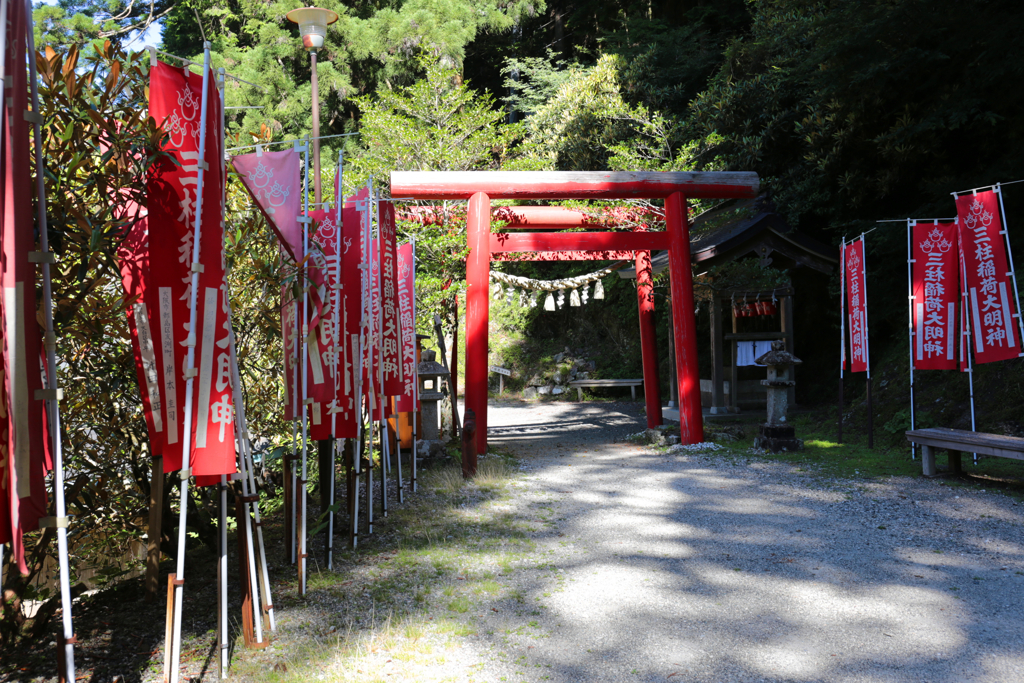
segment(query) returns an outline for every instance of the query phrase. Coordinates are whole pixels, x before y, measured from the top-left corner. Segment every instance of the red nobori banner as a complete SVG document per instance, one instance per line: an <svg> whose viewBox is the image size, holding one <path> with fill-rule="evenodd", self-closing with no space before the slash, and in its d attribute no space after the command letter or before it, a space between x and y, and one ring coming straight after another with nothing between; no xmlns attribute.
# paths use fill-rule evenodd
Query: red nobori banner
<svg viewBox="0 0 1024 683"><path fill-rule="evenodd" d="M864 242L863 238L845 245L843 258L848 308L847 312L850 338L850 372L864 372L868 370L869 352L868 338L865 267L864 256Z"/></svg>
<svg viewBox="0 0 1024 683"><path fill-rule="evenodd" d="M342 216L340 256L341 272L338 304L339 333L345 341L340 345L338 358L339 376L335 401L338 412L333 415L336 438L354 438L357 434L356 372L361 368L360 355L366 353L365 347L360 345L360 334L363 321L363 272L361 268L363 251L363 216L357 209L357 202L365 200L368 193L364 188L356 195L345 200Z"/></svg>
<svg viewBox="0 0 1024 683"><path fill-rule="evenodd" d="M912 274L914 349L913 357L915 369L955 369L957 365L957 300L959 289L958 239L955 223L923 223L912 226Z"/></svg>
<svg viewBox="0 0 1024 683"><path fill-rule="evenodd" d="M340 304L339 263L340 228L337 224L337 212L329 210L318 210L310 213L314 223L310 243L311 247L307 264L307 272L310 280L311 314L308 350L309 397L313 399L309 409L310 436L317 441L334 437L334 417L339 410L337 399L339 373L334 356L339 347L338 331L340 320L337 311Z"/></svg>
<svg viewBox="0 0 1024 683"><path fill-rule="evenodd" d="M5 94L0 163L3 186L0 192L2 235L0 270L3 356L0 371L3 396L0 400L0 543L11 542L14 562L22 573L28 573L24 558L23 533L38 528L39 519L47 514L47 497L44 478L50 468L48 438L45 422L45 402L37 392L43 388L41 374L42 332L37 322L36 265L28 260L30 252L36 251L32 202L32 166L29 153L28 94L27 74L28 34L26 3L13 2L8 5L8 22L0 30L5 30Z"/></svg>
<svg viewBox="0 0 1024 683"><path fill-rule="evenodd" d="M299 220L302 214L302 199L301 160L300 153L293 148L284 151L256 153L233 157L232 162L239 176L284 247L296 261L302 257L302 229Z"/></svg>
<svg viewBox="0 0 1024 683"><path fill-rule="evenodd" d="M381 314L381 357L383 377L383 389L386 396L398 396L404 392L405 387L402 381L403 369L401 361L401 339L397 285L397 243L394 205L390 202L379 202L379 209Z"/></svg>
<svg viewBox="0 0 1024 683"><path fill-rule="evenodd" d="M976 363L986 363L1018 357L1020 343L1017 337L1017 303L1014 298L1001 222L998 195L991 190L973 195L964 195L956 198L958 221L965 266L965 287L971 319L971 346Z"/></svg>
<svg viewBox="0 0 1024 683"><path fill-rule="evenodd" d="M223 143L219 130L220 102L213 78L208 82L206 123L201 121L203 77L159 62L150 69L150 115L169 135L164 151L170 158L158 158L148 178L148 204L151 253L162 255L149 263L152 286L157 290L159 323L153 327L153 342L158 354L158 373L163 391L165 440L164 463L167 473L180 469L184 434L185 385L189 374L195 376L190 461L193 476L235 473L234 417L231 386L230 331L223 250L223 231L221 203ZM199 253L196 331L189 332L193 245L198 202L199 140L205 124L206 139L201 238ZM186 368L188 345L195 344L195 368Z"/></svg>
<svg viewBox="0 0 1024 683"><path fill-rule="evenodd" d="M397 252L397 277L401 330L401 353L403 372L403 391L397 396L396 407L397 412L414 412L417 408L415 399L416 393L415 324L414 320L415 268L413 246L410 242L399 246Z"/></svg>
<svg viewBox="0 0 1024 683"><path fill-rule="evenodd" d="M390 401L384 401L385 411L382 418L380 411L380 405L382 398L380 366L382 355L382 318L380 266L380 239L372 239L370 243L369 286L368 293L370 318L367 325L367 344L369 348L365 349L363 391L371 411L371 420L378 421L390 415Z"/></svg>
<svg viewBox="0 0 1024 683"><path fill-rule="evenodd" d="M165 449L164 411L161 395L156 348L153 342L152 320L157 318L156 301L151 288L147 287L150 280L150 265L148 217L140 217L132 227L118 249L121 276L127 305L126 309L140 391L142 397L150 444L150 452L155 456L162 455Z"/></svg>

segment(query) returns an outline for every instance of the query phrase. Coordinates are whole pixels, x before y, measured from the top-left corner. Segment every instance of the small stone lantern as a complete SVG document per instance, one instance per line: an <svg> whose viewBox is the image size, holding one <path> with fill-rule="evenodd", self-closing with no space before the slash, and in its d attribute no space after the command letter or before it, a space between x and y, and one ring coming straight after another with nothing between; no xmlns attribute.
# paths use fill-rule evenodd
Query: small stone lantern
<svg viewBox="0 0 1024 683"><path fill-rule="evenodd" d="M759 434L753 446L774 452L799 450L803 448L802 440L795 438L795 429L786 422L786 415L788 404L788 389L796 384L790 377L790 368L794 365L803 362L784 349L784 342L774 341L770 351L755 360L756 364L767 366L767 378L760 383L767 387L767 422L759 427Z"/></svg>
<svg viewBox="0 0 1024 683"><path fill-rule="evenodd" d="M439 440L439 403L443 397L441 390L441 377L448 377L449 373L440 363L436 362L436 353L433 349L422 350L421 361L418 365L419 389L419 395L423 425L422 435L424 440L433 441Z"/></svg>

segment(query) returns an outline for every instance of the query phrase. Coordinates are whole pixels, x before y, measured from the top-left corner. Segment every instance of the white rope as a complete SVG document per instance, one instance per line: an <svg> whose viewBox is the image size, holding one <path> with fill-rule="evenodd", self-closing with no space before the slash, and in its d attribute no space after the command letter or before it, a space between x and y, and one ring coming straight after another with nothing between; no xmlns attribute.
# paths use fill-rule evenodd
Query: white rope
<svg viewBox="0 0 1024 683"><path fill-rule="evenodd" d="M512 286L532 291L541 291L552 292L568 289L576 289L599 281L603 278L621 268L622 264L613 264L613 265L589 274L569 278L554 280L540 280L518 276L492 270L490 274L491 280L495 282L495 296L499 296L501 291L501 284Z"/></svg>

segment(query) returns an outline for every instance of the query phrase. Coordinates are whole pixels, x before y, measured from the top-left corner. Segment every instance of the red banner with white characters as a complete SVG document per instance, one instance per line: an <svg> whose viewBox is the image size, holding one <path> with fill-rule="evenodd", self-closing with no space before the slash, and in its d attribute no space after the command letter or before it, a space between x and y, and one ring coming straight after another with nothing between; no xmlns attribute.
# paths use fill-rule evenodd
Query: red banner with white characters
<svg viewBox="0 0 1024 683"><path fill-rule="evenodd" d="M298 219L302 216L302 195L301 153L293 149L277 152L261 152L233 157L232 162L240 178L271 226L275 231L281 243L294 260L302 258L302 228Z"/></svg>
<svg viewBox="0 0 1024 683"><path fill-rule="evenodd" d="M341 232L337 223L337 212L329 210L319 210L309 213L313 221L307 270L310 281L310 319L307 368L308 396L313 399L308 412L311 439L322 440L333 438L334 416L338 409L336 402L338 373L336 371L335 352L338 347L338 320L336 310L340 303L338 247L340 243Z"/></svg>
<svg viewBox="0 0 1024 683"><path fill-rule="evenodd" d="M338 310L340 333L345 341L338 358L340 372L336 397L336 407L340 411L334 414L336 434L338 438L353 438L357 435L356 372L362 365L359 360L360 354L366 354L365 341L360 346L360 336L363 319L362 277L365 271L359 267L363 262L363 214L357 210L357 202L366 200L367 192L364 188L356 196L346 199L343 207L340 262L341 270Z"/></svg>
<svg viewBox="0 0 1024 683"><path fill-rule="evenodd" d="M957 365L957 299L959 295L959 269L957 229L955 223L921 223L913 226L911 234L912 252L913 333L914 337L913 363L914 369L955 369Z"/></svg>
<svg viewBox="0 0 1024 683"><path fill-rule="evenodd" d="M153 341L152 322L158 318L156 301L151 288L146 287L150 281L150 262L148 224L148 217L142 216L134 224L118 248L118 255L126 303L126 309L132 343L138 381L148 430L150 451L155 456L162 455L165 449L164 411L162 403L156 349Z"/></svg>
<svg viewBox="0 0 1024 683"><path fill-rule="evenodd" d="M24 116L28 109L27 60L27 15L25 2L13 2L8 5L8 21L5 30L5 92L0 170L4 182L0 197L2 204L2 257L0 268L3 356L0 381L4 393L0 403L0 543L11 542L14 563L26 574L22 533L38 528L39 519L47 514L47 498L44 477L50 468L46 426L44 416L45 402L36 392L42 388L41 372L42 332L37 322L36 267L29 259L29 254L37 249L34 233L32 167L29 151L29 125Z"/></svg>
<svg viewBox="0 0 1024 683"><path fill-rule="evenodd" d="M382 344L381 339L381 322L382 308L381 303L379 239L372 239L370 249L369 286L368 290L369 302L369 319L366 326L366 332L368 341L364 361L364 372L369 374L364 374L363 391L371 407L371 420L378 421L383 419L380 414L380 402L382 398L380 368ZM385 400L385 417L390 414L390 404Z"/></svg>
<svg viewBox="0 0 1024 683"><path fill-rule="evenodd" d="M985 363L1019 357L1020 342L1016 317L1018 309L1010 273L1000 217L999 197L994 191L988 191L956 197L956 203L960 236L964 254L967 299L971 321L971 345L976 363Z"/></svg>
<svg viewBox="0 0 1024 683"><path fill-rule="evenodd" d="M415 326L414 319L415 283L415 264L412 243L404 243L397 248L397 287L400 313L401 345L401 355L403 371L402 392L397 396L396 407L397 412L412 412L417 409L416 394Z"/></svg>
<svg viewBox="0 0 1024 683"><path fill-rule="evenodd" d="M151 283L157 294L158 325L153 325L153 341L159 361L158 372L163 389L164 423L166 433L165 472L181 469L186 380L193 375L192 446L189 465L196 476L235 473L234 417L231 388L230 333L225 272L221 202L223 142L219 133L220 102L213 78L208 82L205 162L201 235L199 254L196 329L191 336L188 329L192 297L193 245L198 201L199 149L203 77L159 62L150 69L150 115L170 136L164 150L170 158L157 159L148 179L148 204L151 253L162 255L150 261ZM194 368L186 368L188 346L195 345Z"/></svg>
<svg viewBox="0 0 1024 683"><path fill-rule="evenodd" d="M379 206L381 317L382 324L381 339L381 351L384 393L388 396L398 396L404 392L403 371L401 360L401 339L397 285L397 243L394 205L390 202L379 202Z"/></svg>
<svg viewBox="0 0 1024 683"><path fill-rule="evenodd" d="M848 308L847 313L850 338L850 364L851 372L864 372L868 370L869 352L867 324L866 284L864 254L864 241L861 239L845 245L843 258Z"/></svg>

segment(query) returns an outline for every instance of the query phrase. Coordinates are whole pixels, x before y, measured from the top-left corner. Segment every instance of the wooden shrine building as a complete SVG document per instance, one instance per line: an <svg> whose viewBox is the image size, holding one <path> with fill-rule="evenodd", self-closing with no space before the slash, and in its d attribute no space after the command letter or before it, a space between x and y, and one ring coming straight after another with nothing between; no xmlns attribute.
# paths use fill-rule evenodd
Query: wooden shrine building
<svg viewBox="0 0 1024 683"><path fill-rule="evenodd" d="M825 277L838 267L839 250L791 228L763 196L755 198L728 201L696 217L691 227L690 251L695 274L699 276L713 267L747 259L757 259L762 265L788 272L789 280L784 286L758 291L716 289L710 303L710 380L701 379L702 403L716 414L763 407L765 394L759 380L764 378L763 369L753 365L753 360L769 348L772 341L784 340L788 351L802 357L808 350L807 342L798 339L797 331L801 326L795 320L796 295L817 300L827 284ZM651 258L655 274L667 268L667 255L658 254ZM635 279L635 269L619 270L620 277ZM795 283L803 282L806 291L796 292ZM819 274L819 278L806 278L811 273ZM706 362L700 365L707 372Z"/></svg>

